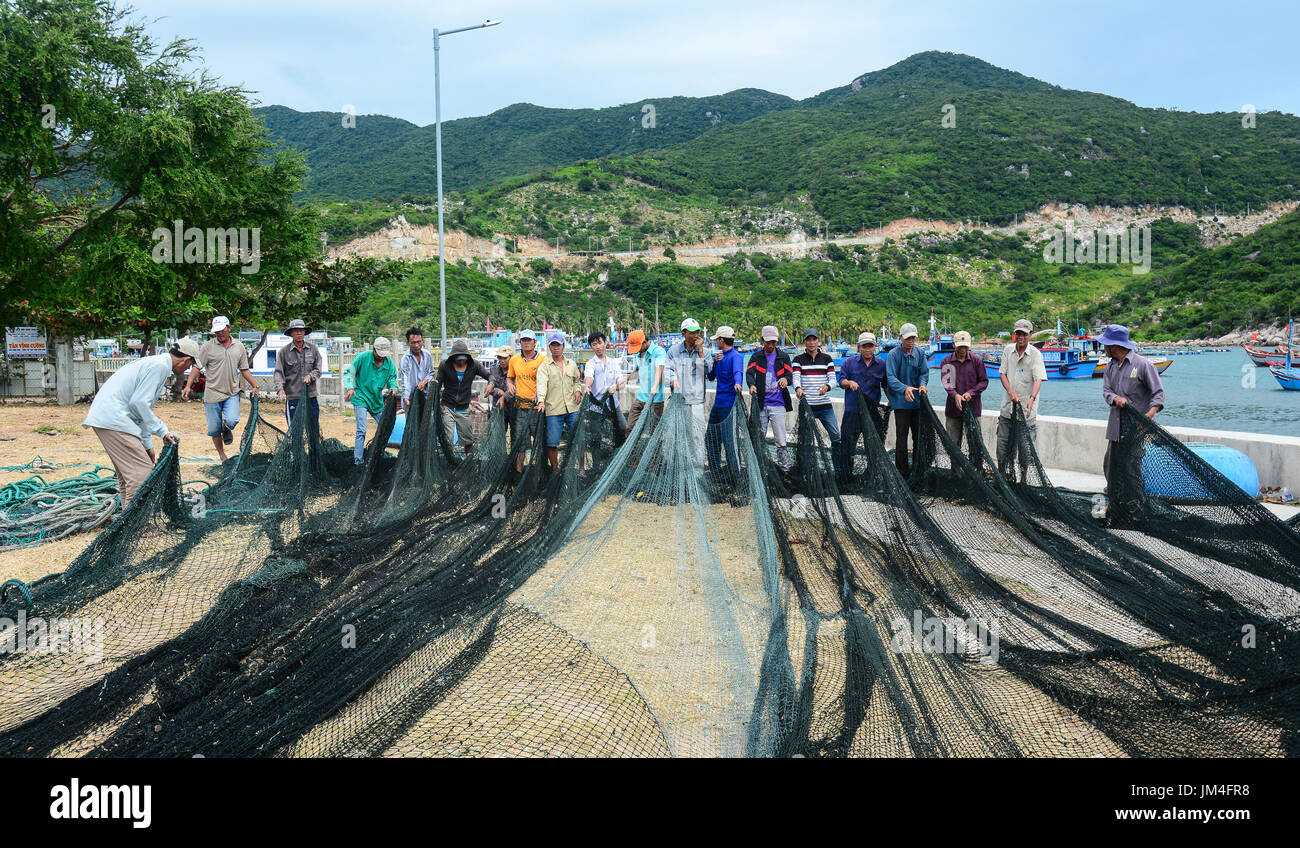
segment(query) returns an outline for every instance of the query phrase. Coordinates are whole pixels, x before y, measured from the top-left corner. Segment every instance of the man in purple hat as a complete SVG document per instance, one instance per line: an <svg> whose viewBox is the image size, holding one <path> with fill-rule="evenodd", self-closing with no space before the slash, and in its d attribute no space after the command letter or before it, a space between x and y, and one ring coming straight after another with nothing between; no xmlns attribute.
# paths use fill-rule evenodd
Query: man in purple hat
<svg viewBox="0 0 1300 848"><path fill-rule="evenodd" d="M1106 434L1108 444L1103 465L1104 474L1109 482L1113 466L1115 450L1120 438L1121 409L1127 406L1153 420L1164 405L1165 393L1158 371L1150 361L1136 352L1126 327L1119 325L1109 325L1098 338L1110 359L1104 371L1102 390L1106 401L1111 407Z"/></svg>

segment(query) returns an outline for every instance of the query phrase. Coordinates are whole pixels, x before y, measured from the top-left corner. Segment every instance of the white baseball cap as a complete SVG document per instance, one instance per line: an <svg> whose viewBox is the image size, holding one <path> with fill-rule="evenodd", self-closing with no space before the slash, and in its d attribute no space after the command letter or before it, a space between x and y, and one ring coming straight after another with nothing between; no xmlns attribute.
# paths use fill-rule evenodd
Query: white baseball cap
<svg viewBox="0 0 1300 848"><path fill-rule="evenodd" d="M711 338L715 339L724 338L735 338L735 332L733 328L724 324L723 326L717 328Z"/></svg>
<svg viewBox="0 0 1300 848"><path fill-rule="evenodd" d="M762 326L761 335L763 341L776 341L780 339L780 334L777 328L771 325L767 325L763 327Z"/></svg>
<svg viewBox="0 0 1300 848"><path fill-rule="evenodd" d="M900 330L900 341L910 337L914 338L918 336L917 327L911 323L905 323Z"/></svg>
<svg viewBox="0 0 1300 848"><path fill-rule="evenodd" d="M687 318L682 321L680 329L683 331L699 331L701 328L699 322L692 318Z"/></svg>
<svg viewBox="0 0 1300 848"><path fill-rule="evenodd" d="M211 331L213 333L231 326L230 320L225 315L218 315L212 320Z"/></svg>

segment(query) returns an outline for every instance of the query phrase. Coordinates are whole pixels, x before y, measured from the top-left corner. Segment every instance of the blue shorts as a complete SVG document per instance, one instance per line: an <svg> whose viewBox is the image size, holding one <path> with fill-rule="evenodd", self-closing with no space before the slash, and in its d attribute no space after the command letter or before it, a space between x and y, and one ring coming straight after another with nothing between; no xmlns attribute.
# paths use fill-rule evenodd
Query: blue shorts
<svg viewBox="0 0 1300 848"><path fill-rule="evenodd" d="M567 427L571 432L576 425L577 411L566 413L546 416L547 447L557 447L560 443L563 430Z"/></svg>
<svg viewBox="0 0 1300 848"><path fill-rule="evenodd" d="M207 435L217 437L222 435L222 420L233 430L239 421L239 397L236 395L219 402L204 402L207 430Z"/></svg>

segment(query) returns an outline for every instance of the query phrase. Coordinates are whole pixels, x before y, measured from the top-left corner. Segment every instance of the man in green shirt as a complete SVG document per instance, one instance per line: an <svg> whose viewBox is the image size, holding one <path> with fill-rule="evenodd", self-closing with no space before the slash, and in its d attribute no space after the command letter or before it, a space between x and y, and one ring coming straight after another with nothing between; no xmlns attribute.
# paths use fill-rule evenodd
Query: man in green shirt
<svg viewBox="0 0 1300 848"><path fill-rule="evenodd" d="M354 465L363 465L364 444L368 426L367 414L378 422L379 414L383 411L384 397L398 391L397 370L392 358L392 349L390 341L383 337L375 338L372 351L359 353L343 374L344 402L353 401L356 424L356 434L354 448Z"/></svg>

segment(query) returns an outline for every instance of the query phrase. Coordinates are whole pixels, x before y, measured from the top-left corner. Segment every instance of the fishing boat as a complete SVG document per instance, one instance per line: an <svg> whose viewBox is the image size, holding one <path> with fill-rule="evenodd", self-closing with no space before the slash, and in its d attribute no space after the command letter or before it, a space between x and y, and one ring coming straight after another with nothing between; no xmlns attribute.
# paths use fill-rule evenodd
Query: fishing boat
<svg viewBox="0 0 1300 848"><path fill-rule="evenodd" d="M1158 373L1163 374L1170 366L1173 360L1168 357L1153 357L1149 358ZM1097 361L1093 375L1094 378L1100 378L1104 376L1104 371L1106 366L1109 362L1109 356Z"/></svg>
<svg viewBox="0 0 1300 848"><path fill-rule="evenodd" d="M1084 358L1077 348L1044 346L1041 350L1046 371L1049 380L1082 379L1091 379L1095 366L1092 360ZM1000 361L985 360L986 372L990 380L997 380L1000 376Z"/></svg>
<svg viewBox="0 0 1300 848"><path fill-rule="evenodd" d="M1293 320L1288 325L1288 343L1286 349L1284 367L1271 367L1270 371L1277 380L1282 388L1286 390L1300 391L1300 370L1292 366L1291 346L1293 327Z"/></svg>
<svg viewBox="0 0 1300 848"><path fill-rule="evenodd" d="M1272 351L1262 349L1243 344L1242 347L1256 367L1275 367L1284 365L1288 355L1288 349L1281 346Z"/></svg>

